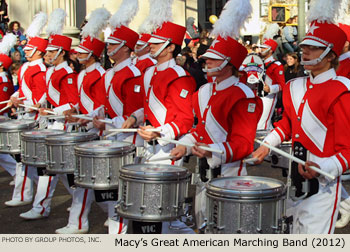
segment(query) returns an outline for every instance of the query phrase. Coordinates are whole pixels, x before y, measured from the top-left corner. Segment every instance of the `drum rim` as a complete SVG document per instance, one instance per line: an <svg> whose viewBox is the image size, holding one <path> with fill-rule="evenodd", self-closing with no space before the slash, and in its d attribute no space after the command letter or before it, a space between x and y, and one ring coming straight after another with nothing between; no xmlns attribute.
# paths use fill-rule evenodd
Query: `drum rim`
<svg viewBox="0 0 350 252"><path fill-rule="evenodd" d="M80 156L89 155L95 155L93 154L99 155L99 156L104 154L108 155L115 154L127 154L135 151L136 147L132 144L127 142L118 141L106 140L98 140L94 141L90 141L76 145L74 148L76 155L82 155ZM93 142L106 143L117 142L127 144L127 145L120 147L113 147L109 148L105 147L97 148L91 149L93 148L87 148L82 145L89 144L95 143Z"/></svg>
<svg viewBox="0 0 350 252"><path fill-rule="evenodd" d="M120 177L122 177L129 178L137 180L141 180L173 181L183 180L190 176L191 175L187 169L185 167L177 166L162 164L128 164L123 166L119 169ZM171 172L168 171L164 172L152 172L138 171L127 169L131 167L152 167L156 168L165 167L171 169L182 169L177 171Z"/></svg>
<svg viewBox="0 0 350 252"><path fill-rule="evenodd" d="M80 143L87 142L98 139L98 135L96 133L88 132L65 132L64 134L58 135L50 135L45 138L46 142L46 144L51 145L59 144L64 143ZM78 136L74 136L73 134L77 135ZM80 133L80 137L79 135Z"/></svg>
<svg viewBox="0 0 350 252"><path fill-rule="evenodd" d="M19 120L10 120L0 121L0 132L19 132L28 129L28 130L33 129L39 124L37 121L28 119L21 119ZM12 121L21 121L26 122L28 123L18 124L11 124L6 126L11 126L9 127L3 127L10 122L14 122Z"/></svg>
<svg viewBox="0 0 350 252"><path fill-rule="evenodd" d="M53 133L52 135L62 135L66 132L62 130L40 129L36 129L38 130L30 130L21 132L21 140L30 140L28 139L36 140L40 140L40 142L45 142L45 138L49 136L51 136L50 134L46 135L27 135L27 133L34 132L40 132L44 131Z"/></svg>
<svg viewBox="0 0 350 252"><path fill-rule="evenodd" d="M229 177L217 178L213 179L206 184L206 194L215 196L220 198L229 199L245 199L247 200L275 198L281 197L285 194L286 190L285 184L281 181L273 178L257 176L237 176L235 177ZM223 188L210 184L213 182L220 180L227 180L232 178L239 179L264 180L268 180L276 183L281 185L275 188L270 188L262 190L260 189L250 190L228 189Z"/></svg>

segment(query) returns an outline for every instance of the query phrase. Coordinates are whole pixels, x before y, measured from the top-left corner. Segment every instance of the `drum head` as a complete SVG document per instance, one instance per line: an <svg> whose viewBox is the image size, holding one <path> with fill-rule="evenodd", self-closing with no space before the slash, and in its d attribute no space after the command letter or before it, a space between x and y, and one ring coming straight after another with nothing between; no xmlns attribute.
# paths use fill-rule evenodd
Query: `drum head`
<svg viewBox="0 0 350 252"><path fill-rule="evenodd" d="M23 132L21 134L22 137L28 139L42 139L44 140L47 136L56 135L61 135L65 133L66 132L62 130L58 130L42 129L38 129L40 130L35 130Z"/></svg>
<svg viewBox="0 0 350 252"><path fill-rule="evenodd" d="M282 196L285 192L285 188L284 183L278 180L270 178L263 177L249 176L244 176L240 177L239 176L235 177L229 177L213 179L206 185L207 189L207 194L219 197L235 199L257 199L274 198Z"/></svg>
<svg viewBox="0 0 350 252"><path fill-rule="evenodd" d="M264 63L262 59L256 54L252 53L253 54L248 54L246 58L244 60L242 64L243 69L247 74L247 82L248 84L252 84L259 83L261 78L264 71Z"/></svg>
<svg viewBox="0 0 350 252"><path fill-rule="evenodd" d="M128 153L134 151L135 148L133 144L126 142L107 140L104 140L100 141L93 141L86 143L80 144L75 147L75 150L80 153L87 153L106 154L119 154Z"/></svg>
<svg viewBox="0 0 350 252"><path fill-rule="evenodd" d="M159 164L139 164L135 165L127 165L123 166L120 170L120 176L124 176L130 178L146 180L167 180L165 181L183 179L189 176L187 169L182 167L169 165Z"/></svg>
<svg viewBox="0 0 350 252"><path fill-rule="evenodd" d="M20 130L31 129L37 126L37 124L39 123L34 120L25 120L21 119L23 120L11 120L0 122L0 131L15 130Z"/></svg>
<svg viewBox="0 0 350 252"><path fill-rule="evenodd" d="M81 142L85 142L93 140L96 140L98 136L96 133L90 132L69 132L62 135L51 135L47 137L46 138L47 143L50 144L70 142L76 142L74 143Z"/></svg>
<svg viewBox="0 0 350 252"><path fill-rule="evenodd" d="M10 120L9 118L4 116L0 116L0 122L2 122Z"/></svg>

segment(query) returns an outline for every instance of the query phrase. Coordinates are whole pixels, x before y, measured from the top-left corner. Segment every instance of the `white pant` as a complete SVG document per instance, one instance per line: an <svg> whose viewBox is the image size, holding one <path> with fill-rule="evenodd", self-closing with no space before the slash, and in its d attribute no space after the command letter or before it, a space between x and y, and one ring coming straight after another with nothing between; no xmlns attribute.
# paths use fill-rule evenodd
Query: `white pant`
<svg viewBox="0 0 350 252"><path fill-rule="evenodd" d="M205 187L206 183L202 182L200 182L196 187L195 208L195 214L197 226L198 228L205 222L207 207L207 203L206 205L207 200ZM228 167L222 168L221 172L221 176L223 177L227 177L238 176L239 171L241 168L240 175L240 176L244 176L247 175L247 171L245 165L242 168L238 167Z"/></svg>
<svg viewBox="0 0 350 252"><path fill-rule="evenodd" d="M293 227L292 234L330 234L334 233L335 224L337 220L339 204L340 202L341 184L340 177L333 182L325 186L319 184L319 192L306 199L294 202L292 206L287 209L287 216L293 215Z"/></svg>
<svg viewBox="0 0 350 252"><path fill-rule="evenodd" d="M12 176L14 176L16 173L16 167L17 163L15 159L9 154L1 154L0 152L0 161L1 167L2 167Z"/></svg>
<svg viewBox="0 0 350 252"><path fill-rule="evenodd" d="M32 201L33 197L33 183L32 176L29 176L29 172L31 172L28 166L26 165L22 165L22 163L17 163L16 167L16 171L15 186L13 191L12 200L23 201Z"/></svg>
<svg viewBox="0 0 350 252"><path fill-rule="evenodd" d="M263 104L263 112L258 123L257 129L260 130L269 130L273 128L272 124L271 123L271 119L274 112L275 107L277 102L277 94L270 94L264 97L261 97Z"/></svg>

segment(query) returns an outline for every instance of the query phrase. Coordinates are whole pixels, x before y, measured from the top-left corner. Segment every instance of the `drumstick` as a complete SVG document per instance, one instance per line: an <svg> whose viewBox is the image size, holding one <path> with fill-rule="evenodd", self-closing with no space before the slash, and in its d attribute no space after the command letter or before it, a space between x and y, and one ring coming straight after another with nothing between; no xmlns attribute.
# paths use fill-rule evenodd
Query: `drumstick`
<svg viewBox="0 0 350 252"><path fill-rule="evenodd" d="M184 146L189 147L194 147L195 145L196 144L186 143L179 141L170 139L162 138L157 138L157 140L160 140L175 144ZM218 153L221 154L225 153L221 150L216 149L204 146L197 146L200 148L207 151L212 152Z"/></svg>
<svg viewBox="0 0 350 252"><path fill-rule="evenodd" d="M277 153L302 165L305 166L305 161L304 161L277 148L268 144L257 139L255 139L256 142L267 147L273 151L274 151ZM333 180L335 179L335 176L332 175L326 172L325 172L318 168L313 166L309 166L309 168L316 172Z"/></svg>
<svg viewBox="0 0 350 252"><path fill-rule="evenodd" d="M19 106L31 109L38 111L39 109L39 108L23 104L19 104ZM53 111L45 110L43 111L49 114L56 115L57 115L57 113Z"/></svg>
<svg viewBox="0 0 350 252"><path fill-rule="evenodd" d="M73 117L86 120L92 121L93 119L94 118L86 115L81 115L81 114L79 115L72 115L72 117ZM97 119L100 121L104 123L111 124L113 124L113 122L107 120L101 119Z"/></svg>
<svg viewBox="0 0 350 252"><path fill-rule="evenodd" d="M0 104L1 106L1 104L5 104L11 101L12 100L8 100L4 101L1 101ZM20 97L22 98L18 98L18 100L24 100L27 98L25 97Z"/></svg>
<svg viewBox="0 0 350 252"><path fill-rule="evenodd" d="M12 106L8 105L6 106L0 110L0 113L6 110Z"/></svg>
<svg viewBox="0 0 350 252"><path fill-rule="evenodd" d="M124 129L118 128L120 129L115 128L117 129L109 129L108 131L113 133L111 133L105 136L107 138L115 135L121 133L133 133L138 131L140 129L136 128L132 128ZM144 131L155 132L159 132L162 130L158 129L147 129Z"/></svg>
<svg viewBox="0 0 350 252"><path fill-rule="evenodd" d="M152 158L146 160L145 162L149 162L162 161L174 158L175 157L170 155L168 156L157 158L152 159Z"/></svg>

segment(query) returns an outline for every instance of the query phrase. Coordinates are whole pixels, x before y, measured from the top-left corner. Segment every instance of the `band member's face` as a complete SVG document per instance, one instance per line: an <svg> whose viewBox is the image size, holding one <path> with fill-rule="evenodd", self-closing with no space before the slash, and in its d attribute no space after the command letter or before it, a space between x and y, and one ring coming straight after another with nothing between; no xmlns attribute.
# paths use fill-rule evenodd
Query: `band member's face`
<svg viewBox="0 0 350 252"><path fill-rule="evenodd" d="M207 69L212 69L220 66L224 61L225 60L212 59L208 58L207 57L206 62ZM222 71L217 71L213 72L208 72L207 75L210 76L216 76L220 75L220 72Z"/></svg>
<svg viewBox="0 0 350 252"><path fill-rule="evenodd" d="M325 49L324 47L320 47L309 45L301 45L302 53L302 60L304 61L308 61L313 60L319 58L322 53L323 53ZM327 61L326 56L323 60L315 65L304 65L305 70L308 70L313 71L321 66Z"/></svg>
<svg viewBox="0 0 350 252"><path fill-rule="evenodd" d="M88 61L83 59L87 59L87 58L89 54L87 53L82 53L78 52L77 54L77 58L81 64L83 64L88 63L86 62Z"/></svg>

